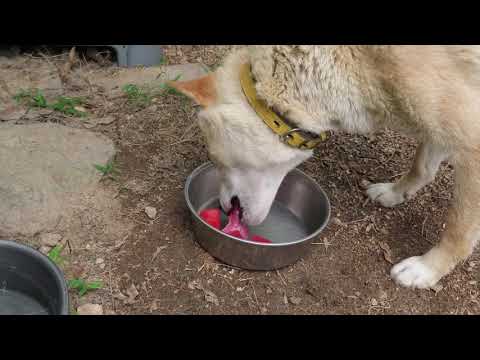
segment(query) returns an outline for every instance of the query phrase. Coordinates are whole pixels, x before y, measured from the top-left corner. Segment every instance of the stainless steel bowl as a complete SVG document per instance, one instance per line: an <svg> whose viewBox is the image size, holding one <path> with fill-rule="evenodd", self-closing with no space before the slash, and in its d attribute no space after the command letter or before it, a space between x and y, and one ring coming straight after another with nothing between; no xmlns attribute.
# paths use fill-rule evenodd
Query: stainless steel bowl
<svg viewBox="0 0 480 360"><path fill-rule="evenodd" d="M327 224L330 218L330 203L326 194L314 180L296 168L286 176L280 187L269 215L262 225L250 228L251 233L263 236L271 240L273 244L265 244L239 239L229 236L214 228L202 220L198 214L203 208L219 206L218 198L219 182L217 170L212 163L206 163L198 168L188 177L185 188L186 203L192 214L194 232L197 242L214 257L227 264L247 270L261 270L265 271L278 269L292 264L307 255L311 248L311 242L320 234Z"/></svg>

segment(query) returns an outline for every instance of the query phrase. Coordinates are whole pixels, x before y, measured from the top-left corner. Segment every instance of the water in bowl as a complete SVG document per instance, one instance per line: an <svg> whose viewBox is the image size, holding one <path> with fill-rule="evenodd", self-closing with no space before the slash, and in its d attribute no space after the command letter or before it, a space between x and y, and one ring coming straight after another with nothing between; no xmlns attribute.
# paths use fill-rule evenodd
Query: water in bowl
<svg viewBox="0 0 480 360"><path fill-rule="evenodd" d="M0 315L50 315L47 309L33 298L20 292L3 288L0 291Z"/></svg>
<svg viewBox="0 0 480 360"><path fill-rule="evenodd" d="M251 234L259 235L272 241L272 243L288 243L303 239L310 234L309 233L306 225L297 217L284 205L275 200L269 214L263 223L257 226L253 226L249 227ZM209 208L219 208L220 206L218 198L214 198L206 202L200 209L200 211ZM228 220L227 216L222 212L222 226L226 225Z"/></svg>

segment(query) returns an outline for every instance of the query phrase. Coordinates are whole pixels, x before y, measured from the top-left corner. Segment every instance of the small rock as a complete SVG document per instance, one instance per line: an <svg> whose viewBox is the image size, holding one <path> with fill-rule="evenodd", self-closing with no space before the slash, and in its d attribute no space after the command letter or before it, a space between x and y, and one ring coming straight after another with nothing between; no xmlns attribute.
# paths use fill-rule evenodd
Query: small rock
<svg viewBox="0 0 480 360"><path fill-rule="evenodd" d="M77 310L78 315L103 315L103 309L102 305L94 304L85 304L83 305L78 307Z"/></svg>
<svg viewBox="0 0 480 360"><path fill-rule="evenodd" d="M158 307L157 302L160 301L156 299L155 301L154 299L149 308L150 312L157 311L158 309Z"/></svg>
<svg viewBox="0 0 480 360"><path fill-rule="evenodd" d="M39 240L42 245L52 247L56 246L61 240L62 238L62 236L58 234L50 233L44 233L46 234L41 234Z"/></svg>
<svg viewBox="0 0 480 360"><path fill-rule="evenodd" d="M361 293L357 291L355 292L355 296L360 297Z"/></svg>
<svg viewBox="0 0 480 360"><path fill-rule="evenodd" d="M145 212L150 219L155 219L157 212L156 208L148 206L145 208Z"/></svg>
<svg viewBox="0 0 480 360"><path fill-rule="evenodd" d="M244 287L237 287L236 290L237 292L241 292L246 288Z"/></svg>
<svg viewBox="0 0 480 360"><path fill-rule="evenodd" d="M339 218L335 217L332 219L332 223L338 226L343 226L343 224Z"/></svg>
<svg viewBox="0 0 480 360"><path fill-rule="evenodd" d="M157 105L153 105L149 107L148 110L152 111L153 112L157 111L158 108Z"/></svg>
<svg viewBox="0 0 480 360"><path fill-rule="evenodd" d="M269 288L267 288L266 291L267 294L272 294L273 291Z"/></svg>
<svg viewBox="0 0 480 360"><path fill-rule="evenodd" d="M41 246L43 247L40 247L39 251L44 254L46 255L50 252L51 248L52 247L45 246Z"/></svg>
<svg viewBox="0 0 480 360"><path fill-rule="evenodd" d="M373 306L377 306L378 305L378 301L374 298L372 298L371 301L371 305Z"/></svg>
<svg viewBox="0 0 480 360"><path fill-rule="evenodd" d="M263 314L267 313L268 309L267 311L267 308L263 307L261 309L261 313Z"/></svg>
<svg viewBox="0 0 480 360"><path fill-rule="evenodd" d="M469 284L472 285L476 285L477 283L477 281L473 280L474 281L469 281Z"/></svg>
<svg viewBox="0 0 480 360"><path fill-rule="evenodd" d="M298 297L290 297L289 300L293 305L299 305L301 303L302 299Z"/></svg>
<svg viewBox="0 0 480 360"><path fill-rule="evenodd" d="M97 265L104 263L104 259L100 258L97 258L95 262Z"/></svg>
<svg viewBox="0 0 480 360"><path fill-rule="evenodd" d="M431 287L431 291L432 290L436 293L441 292L439 291L443 290L443 285L439 284L434 285L436 286Z"/></svg>
<svg viewBox="0 0 480 360"><path fill-rule="evenodd" d="M103 263L98 266L102 269L106 268L105 267L105 263Z"/></svg>
<svg viewBox="0 0 480 360"><path fill-rule="evenodd" d="M80 106L75 106L74 109L80 112L86 113L86 109L84 107Z"/></svg>

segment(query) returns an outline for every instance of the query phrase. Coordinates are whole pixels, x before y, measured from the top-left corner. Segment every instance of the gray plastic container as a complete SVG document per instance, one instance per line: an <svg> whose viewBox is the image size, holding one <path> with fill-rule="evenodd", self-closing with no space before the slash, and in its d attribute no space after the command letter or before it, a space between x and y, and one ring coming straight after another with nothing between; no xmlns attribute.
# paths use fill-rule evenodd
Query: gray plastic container
<svg viewBox="0 0 480 360"><path fill-rule="evenodd" d="M157 45L110 45L117 52L118 65L123 67L146 66L156 66L160 65L163 55L163 51L161 47Z"/></svg>
<svg viewBox="0 0 480 360"><path fill-rule="evenodd" d="M67 284L62 271L46 256L31 247L12 241L0 240L0 315L69 315L69 297Z"/></svg>

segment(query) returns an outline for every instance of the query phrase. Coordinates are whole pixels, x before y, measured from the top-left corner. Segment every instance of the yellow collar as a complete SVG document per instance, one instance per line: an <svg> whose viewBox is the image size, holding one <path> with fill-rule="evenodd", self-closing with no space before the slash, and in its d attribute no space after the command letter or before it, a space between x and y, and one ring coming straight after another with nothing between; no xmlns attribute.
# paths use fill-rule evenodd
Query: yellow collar
<svg viewBox="0 0 480 360"><path fill-rule="evenodd" d="M244 64L241 69L240 76L240 80L243 91L250 104L257 114L273 132L280 136L281 141L295 148L303 150L311 150L327 139L327 133L322 133L318 136L297 128L293 128L283 120L272 110L267 106L265 102L257 97L254 81L251 75L251 69L249 64Z"/></svg>

